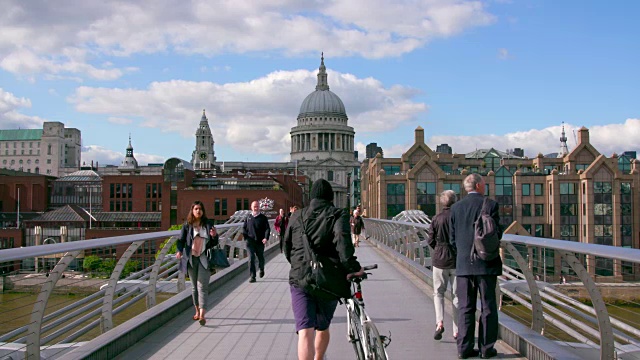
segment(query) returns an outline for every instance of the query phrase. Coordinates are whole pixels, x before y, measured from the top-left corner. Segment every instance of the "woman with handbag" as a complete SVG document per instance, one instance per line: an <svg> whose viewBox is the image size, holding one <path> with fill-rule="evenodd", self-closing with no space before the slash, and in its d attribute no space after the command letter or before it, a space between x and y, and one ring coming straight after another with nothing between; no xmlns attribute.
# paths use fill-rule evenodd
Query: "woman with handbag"
<svg viewBox="0 0 640 360"><path fill-rule="evenodd" d="M450 208L456 201L456 195L454 191L450 190L445 190L440 194L439 201L444 208L441 213L433 217L430 228L427 231L429 246L433 249L431 257L432 261L433 282L434 296L434 302L436 317L436 329L434 335L434 340L440 340L445 329L443 321L444 311L444 303L445 293L450 281L452 289L453 313L453 338L457 340L458 332L458 328L457 324L458 316L458 300L456 296L456 277L455 273L456 263L456 255L455 251L449 242L450 226Z"/></svg>
<svg viewBox="0 0 640 360"><path fill-rule="evenodd" d="M180 269L187 269L192 286L192 297L195 310L195 314L192 320L199 321L200 325L205 325L206 321L205 316L205 309L207 301L209 282L211 271L207 254L207 250L211 249L218 244L218 235L212 221L207 219L203 203L199 201L195 201L191 206L186 222L182 227L180 239L177 242L177 249L176 258L181 261Z"/></svg>

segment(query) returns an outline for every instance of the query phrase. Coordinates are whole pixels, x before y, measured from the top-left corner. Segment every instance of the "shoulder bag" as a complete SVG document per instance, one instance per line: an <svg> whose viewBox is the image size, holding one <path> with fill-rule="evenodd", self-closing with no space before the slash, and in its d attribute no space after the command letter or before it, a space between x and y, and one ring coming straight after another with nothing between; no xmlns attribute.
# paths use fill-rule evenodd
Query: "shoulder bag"
<svg viewBox="0 0 640 360"><path fill-rule="evenodd" d="M230 266L227 255L225 250L218 245L213 248L209 249L207 254L208 258L209 266L210 269L219 268L225 268Z"/></svg>

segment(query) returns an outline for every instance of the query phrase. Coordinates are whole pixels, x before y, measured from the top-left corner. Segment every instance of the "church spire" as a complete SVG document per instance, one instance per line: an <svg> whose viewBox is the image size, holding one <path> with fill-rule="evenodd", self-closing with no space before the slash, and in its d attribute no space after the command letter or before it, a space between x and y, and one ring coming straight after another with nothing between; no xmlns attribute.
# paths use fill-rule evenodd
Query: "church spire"
<svg viewBox="0 0 640 360"><path fill-rule="evenodd" d="M558 152L558 157L561 158L568 154L569 153L567 143L567 138L565 134L564 123L563 121L562 123L562 131L560 139L561 144L561 148L559 154Z"/></svg>
<svg viewBox="0 0 640 360"><path fill-rule="evenodd" d="M206 122L208 123L208 120L205 113L205 109L203 109L203 113L201 119L200 123L201 121L201 123Z"/></svg>
<svg viewBox="0 0 640 360"><path fill-rule="evenodd" d="M326 68L324 64L324 60L323 51L321 54L321 62L317 76L318 81L317 83L316 90L329 90L329 87L327 77Z"/></svg>
<svg viewBox="0 0 640 360"><path fill-rule="evenodd" d="M139 167L137 161L134 156L131 137L131 133L129 133L129 141L128 145L126 149L126 155L124 159L118 169L122 173L140 173Z"/></svg>

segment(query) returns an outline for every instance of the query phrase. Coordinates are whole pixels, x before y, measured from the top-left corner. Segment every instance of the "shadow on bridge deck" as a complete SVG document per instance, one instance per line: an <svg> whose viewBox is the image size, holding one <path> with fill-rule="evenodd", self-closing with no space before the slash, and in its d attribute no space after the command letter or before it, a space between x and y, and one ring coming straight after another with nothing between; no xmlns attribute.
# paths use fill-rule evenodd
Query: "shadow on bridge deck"
<svg viewBox="0 0 640 360"><path fill-rule="evenodd" d="M239 276L211 292L209 299L206 326L201 326L192 320L193 309L190 309L146 337L117 358L125 360L136 359L261 359L297 359L297 338L291 306L288 281L289 265L283 255L278 255L266 264L266 277L255 283L247 283L248 276ZM452 337L450 316L445 317L446 333L441 341L432 340L435 322L431 288L412 274L395 266L393 262L365 242L355 253L363 265L377 263L379 267L362 286L367 310L384 336L391 332L392 341L387 350L391 359L422 359L426 358L447 359L457 358L455 341ZM355 358L351 345L346 341L346 313L343 305L339 305L331 329L332 337L326 359L348 359ZM520 358L508 347L500 342L497 346L502 358Z"/></svg>

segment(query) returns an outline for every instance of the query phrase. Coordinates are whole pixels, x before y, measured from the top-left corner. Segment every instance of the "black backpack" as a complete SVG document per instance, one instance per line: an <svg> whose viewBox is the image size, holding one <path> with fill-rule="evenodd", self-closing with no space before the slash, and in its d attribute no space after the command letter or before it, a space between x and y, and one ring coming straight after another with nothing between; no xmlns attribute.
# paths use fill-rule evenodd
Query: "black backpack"
<svg viewBox="0 0 640 360"><path fill-rule="evenodd" d="M499 226L491 216L488 209L489 205L492 205L492 201L485 197L481 209L480 215L474 223L474 239L471 251L471 261L478 259L485 261L489 261L493 260L499 256L500 242Z"/></svg>

